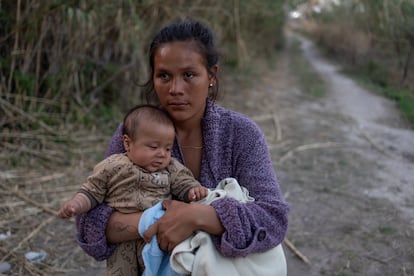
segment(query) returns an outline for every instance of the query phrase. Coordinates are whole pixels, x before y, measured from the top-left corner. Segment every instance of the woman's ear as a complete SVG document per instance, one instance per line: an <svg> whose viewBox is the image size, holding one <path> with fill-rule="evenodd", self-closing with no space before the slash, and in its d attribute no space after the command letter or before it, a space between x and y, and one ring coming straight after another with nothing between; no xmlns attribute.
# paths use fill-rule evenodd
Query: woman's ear
<svg viewBox="0 0 414 276"><path fill-rule="evenodd" d="M211 71L214 75L218 73L219 67L217 64L215 65L214 65L211 67Z"/></svg>
<svg viewBox="0 0 414 276"><path fill-rule="evenodd" d="M128 135L124 134L126 135L123 135L123 143L124 147L127 152L129 151L131 141Z"/></svg>
<svg viewBox="0 0 414 276"><path fill-rule="evenodd" d="M214 85L216 84L216 76L218 72L219 68L219 67L217 64L213 66L210 69L210 71L211 73L209 77L209 82Z"/></svg>

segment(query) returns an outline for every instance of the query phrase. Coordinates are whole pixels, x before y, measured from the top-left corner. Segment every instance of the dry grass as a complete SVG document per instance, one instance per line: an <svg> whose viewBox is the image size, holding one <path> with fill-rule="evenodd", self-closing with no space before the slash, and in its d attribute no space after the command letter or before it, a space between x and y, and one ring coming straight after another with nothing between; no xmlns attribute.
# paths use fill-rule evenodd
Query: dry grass
<svg viewBox="0 0 414 276"><path fill-rule="evenodd" d="M71 1L54 2L17 0L1 3L0 8L0 52L4 53L0 59L0 98L29 114L42 111L44 116L56 113L64 113L68 119L82 121L78 113L87 114L101 106L115 103L123 109L128 109L132 102L138 103L141 98L136 96L139 88L136 84L145 82L148 74L146 53L150 42L156 31L168 22L179 18L192 17L208 24L214 32L218 43L227 60L239 64L244 64L254 57L251 53L262 53L273 49L277 35L284 21L275 21L274 18L282 18L281 1L262 0L251 3L211 1L207 4L202 1L152 1L143 3L130 1L101 2L96 0L78 3ZM33 101L28 105L26 100L33 97L43 102ZM48 100L54 103L47 108L43 106Z"/></svg>
<svg viewBox="0 0 414 276"><path fill-rule="evenodd" d="M65 161L64 164L55 161L56 155L47 157L47 153L43 151L38 152L44 156L49 166L34 166L38 161L38 155L27 155L23 157L28 165L22 164L12 169L0 168L0 234L4 234L6 238L0 242L0 262L8 262L13 267L6 275L76 275L83 271L90 271L101 266L83 252L76 244L74 238L75 233L74 221L65 221L56 217L56 212L62 202L75 193L80 184L89 173L96 162L97 158L104 150L108 136L89 136L89 132L78 132L74 134L82 141L79 145L79 150L69 150L63 145L59 148L55 145L56 149ZM33 264L25 258L25 253L32 251L38 252L43 249L48 255L44 261L38 264ZM2 155L5 150L10 155L20 155L25 145L12 148L2 149Z"/></svg>
<svg viewBox="0 0 414 276"><path fill-rule="evenodd" d="M87 256L76 244L74 238L75 233L74 221L65 221L56 217L56 212L62 202L74 193L98 160L102 157L108 138L107 132L91 127L87 128L65 121L64 113L56 114L55 123L50 125L46 124L40 110L58 104L58 101L47 100L37 97L22 97L15 95L8 95L14 102L23 104L14 104L0 98L0 110L4 110L4 115L0 118L3 124L0 133L0 234L4 239L0 239L0 263L10 263L11 269L5 275L77 275L81 272L90 271L100 265ZM42 250L47 253L47 258L42 263L34 264L25 258L26 253L32 251L38 252ZM30 112L20 107L36 105L43 108Z"/></svg>

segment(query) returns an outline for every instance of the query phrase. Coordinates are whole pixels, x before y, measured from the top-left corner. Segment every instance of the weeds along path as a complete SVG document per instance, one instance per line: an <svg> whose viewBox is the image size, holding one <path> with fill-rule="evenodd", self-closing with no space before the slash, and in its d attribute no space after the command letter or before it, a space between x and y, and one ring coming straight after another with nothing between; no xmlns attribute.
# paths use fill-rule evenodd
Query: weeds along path
<svg viewBox="0 0 414 276"><path fill-rule="evenodd" d="M288 239L311 263L304 262L285 245L288 262L288 275L410 275L414 273L414 244L412 240L414 223L414 132L406 129L392 103L363 89L339 73L337 67L322 59L310 41L298 36L288 33L286 51L277 58L277 68L263 73L261 78L254 78L252 87L236 87L233 92L228 90L223 105L252 116L266 133L275 167L284 194L291 207ZM325 83L326 93L322 96L312 95L298 83L299 78L292 65L298 54L311 64ZM295 52L292 46L296 40L300 42L302 52Z"/></svg>

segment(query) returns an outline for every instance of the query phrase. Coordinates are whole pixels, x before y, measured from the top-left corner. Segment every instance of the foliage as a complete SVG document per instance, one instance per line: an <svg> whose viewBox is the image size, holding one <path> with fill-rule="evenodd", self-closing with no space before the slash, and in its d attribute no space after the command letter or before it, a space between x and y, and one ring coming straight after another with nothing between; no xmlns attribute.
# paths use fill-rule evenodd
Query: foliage
<svg viewBox="0 0 414 276"><path fill-rule="evenodd" d="M98 123L112 123L120 120L122 111L141 101L139 84L145 82L148 75L146 51L154 33L166 23L179 18L190 17L200 20L211 27L224 58L224 64L232 64L237 67L248 66L250 60L258 58L266 58L274 52L275 47L281 45L281 33L284 17L282 8L284 0L264 0L256 1L234 0L230 1L148 0L135 1L129 0L110 1L86 0L30 0L0 1L0 125L2 130L0 138L12 144L21 142L17 137L16 131L29 131L36 134L61 135L67 135L80 126L91 127ZM113 128L105 127L103 131L113 131Z"/></svg>
<svg viewBox="0 0 414 276"><path fill-rule="evenodd" d="M86 1L78 0L28 1L21 0L3 2L0 9L3 36L0 48L3 57L1 61L2 96L11 101L10 97L5 97L5 93L52 99L60 99L60 111L71 110L75 105L87 114L101 104L109 104L115 101L121 106L129 105L131 99L138 91L134 81L143 82L147 76L146 59L145 51L152 36L161 26L175 18L194 17L209 24L217 35L218 44L223 46L223 51L227 60L236 60L236 64L242 64L259 53L270 53L280 42L280 35L283 19L282 0L276 1L267 0L251 2L247 1L214 1L207 4L200 1L132 1L128 0L103 2L98 0ZM27 106L20 106L25 111Z"/></svg>

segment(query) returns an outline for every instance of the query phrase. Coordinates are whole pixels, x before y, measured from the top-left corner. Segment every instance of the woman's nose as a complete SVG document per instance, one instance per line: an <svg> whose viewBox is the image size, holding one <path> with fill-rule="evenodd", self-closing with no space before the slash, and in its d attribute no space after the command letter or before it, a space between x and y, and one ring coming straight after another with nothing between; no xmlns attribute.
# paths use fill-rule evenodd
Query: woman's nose
<svg viewBox="0 0 414 276"><path fill-rule="evenodd" d="M171 82L170 89L169 88L169 93L173 95L183 93L183 84L184 84L182 79L178 78L174 78Z"/></svg>

